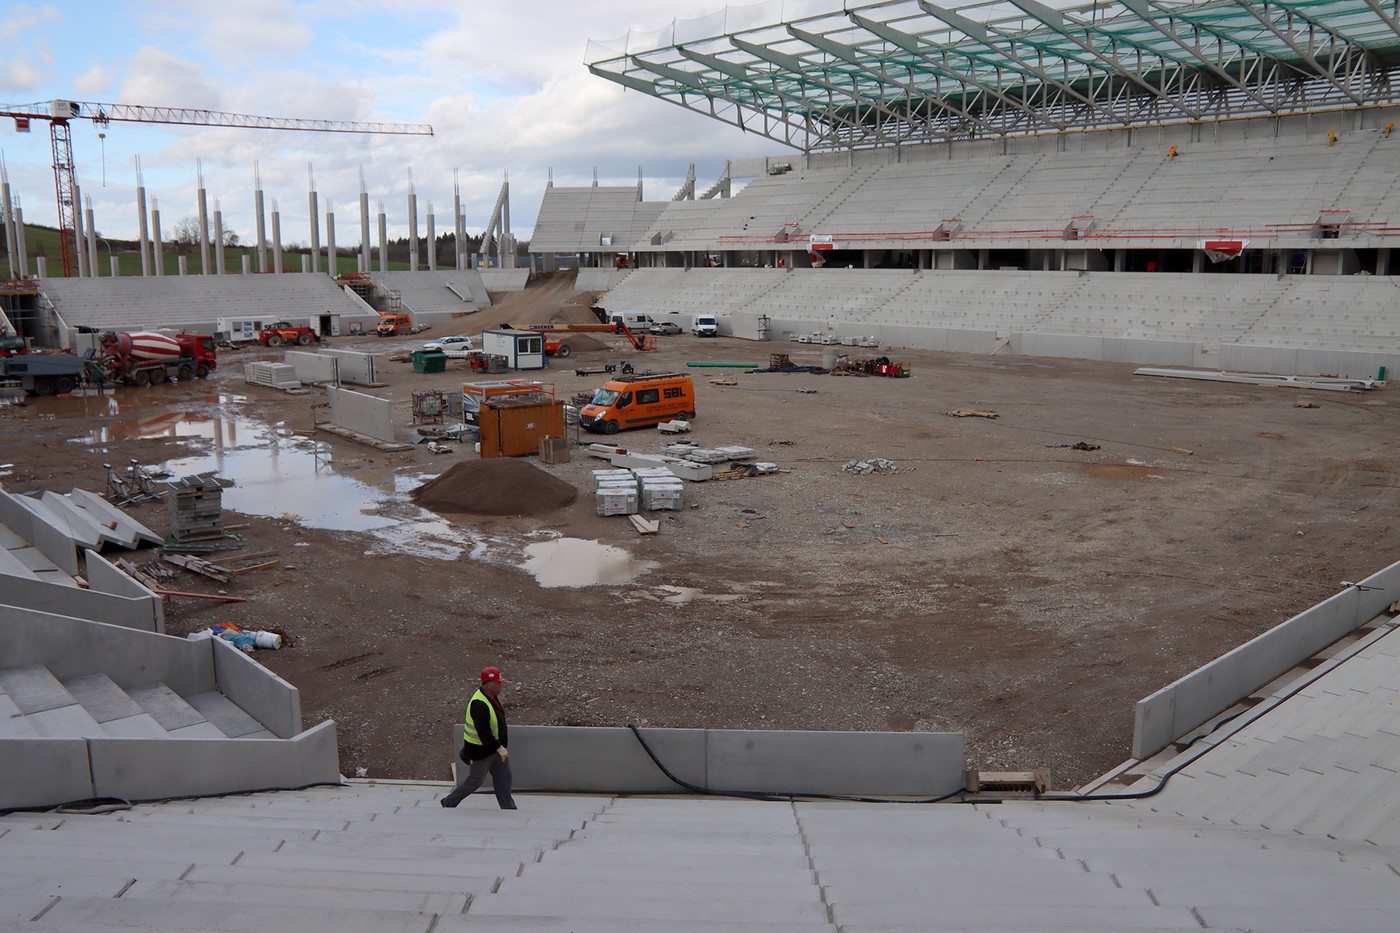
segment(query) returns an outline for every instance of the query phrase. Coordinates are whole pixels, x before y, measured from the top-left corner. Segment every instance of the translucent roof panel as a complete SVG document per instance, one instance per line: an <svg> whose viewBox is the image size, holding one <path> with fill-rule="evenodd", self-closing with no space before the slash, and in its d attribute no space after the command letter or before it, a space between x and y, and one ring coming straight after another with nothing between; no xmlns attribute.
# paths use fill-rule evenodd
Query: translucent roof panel
<svg viewBox="0 0 1400 933"><path fill-rule="evenodd" d="M1393 103L1400 91L1393 74L1400 65L1400 29L1393 0L1211 0L1204 2L1113 0L1057 8L1042 0L1000 0L953 7L922 0L899 0L855 6L831 0L771 0L604 41L590 40L586 60L590 72L802 150L857 148L1007 135L1292 113L1321 108Z"/></svg>

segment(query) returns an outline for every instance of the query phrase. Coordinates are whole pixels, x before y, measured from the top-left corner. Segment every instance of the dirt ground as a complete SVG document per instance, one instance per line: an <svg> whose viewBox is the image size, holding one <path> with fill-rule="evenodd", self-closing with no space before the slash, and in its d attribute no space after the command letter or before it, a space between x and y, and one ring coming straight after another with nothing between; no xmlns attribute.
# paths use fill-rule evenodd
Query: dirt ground
<svg viewBox="0 0 1400 933"><path fill-rule="evenodd" d="M472 451L385 453L322 433L313 440L331 460L270 481L246 465L307 455L319 390L299 397L243 384L242 362L277 354L260 350L225 353L213 380L0 409L0 462L10 462L6 490L103 488L102 462L175 465L211 455L239 485L226 493L226 522L241 524L246 553L270 552L280 563L221 584L181 571L172 588L247 597L243 604L171 598L166 623L178 635L224 620L287 631L293 644L255 657L300 689L306 724L336 719L343 772L402 778L445 778L452 729L483 665L501 665L509 679L504 697L512 723L839 730L961 731L971 768L1047 768L1060 789L1089 779L1128 757L1134 701L1392 561L1400 554L1397 401L1392 390L1348 394L1134 377L1131 365L879 350L911 366L911 379L744 373L741 369L695 369L698 443L750 445L781 474L687 486L688 509L660 516L660 534L641 538L627 520L594 515L589 471L604 465L576 448L571 463L543 468L581 488L576 504L542 518L439 519L413 507L406 493ZM656 353L640 354L608 335L609 350L577 353L541 375L564 398L602 381L572 370L613 360L664 372L697 360L766 363L769 351L820 363L820 347L666 337ZM523 568L526 547L556 536L613 544L645 564L630 583L544 588ZM335 339L335 346L390 353L442 334L565 317L587 320L586 300L561 276L423 337ZM427 388L455 391L472 376L458 363L429 376L381 358L379 373L406 424L410 391ZM639 452L658 451L663 439L648 429L607 439ZM894 461L898 473L852 476L842 465L871 457ZM132 510L158 532L170 527L163 505ZM949 417L953 409L996 410L998 419Z"/></svg>

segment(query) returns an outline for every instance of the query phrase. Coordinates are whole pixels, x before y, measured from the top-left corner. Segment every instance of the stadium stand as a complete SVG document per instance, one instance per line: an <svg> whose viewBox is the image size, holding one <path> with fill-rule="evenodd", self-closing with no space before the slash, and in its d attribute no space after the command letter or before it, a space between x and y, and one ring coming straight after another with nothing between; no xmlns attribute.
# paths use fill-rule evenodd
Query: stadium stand
<svg viewBox="0 0 1400 933"><path fill-rule="evenodd" d="M40 294L49 300L66 327L106 330L183 329L205 333L218 332L220 320L308 320L329 314L341 316L342 321L375 321L328 276L286 274L209 277L50 278L42 280Z"/></svg>
<svg viewBox="0 0 1400 933"><path fill-rule="evenodd" d="M558 187L551 184L545 191L531 240L531 249L536 252L568 253L608 251L615 243L619 249L639 240L664 207L664 202L644 202L639 187Z"/></svg>
<svg viewBox="0 0 1400 933"><path fill-rule="evenodd" d="M398 293L404 309L411 313L427 315L434 319L455 313L460 314L490 306L490 299L480 274L474 270L441 270L431 271L421 270L416 272L376 272L372 277L375 283Z"/></svg>

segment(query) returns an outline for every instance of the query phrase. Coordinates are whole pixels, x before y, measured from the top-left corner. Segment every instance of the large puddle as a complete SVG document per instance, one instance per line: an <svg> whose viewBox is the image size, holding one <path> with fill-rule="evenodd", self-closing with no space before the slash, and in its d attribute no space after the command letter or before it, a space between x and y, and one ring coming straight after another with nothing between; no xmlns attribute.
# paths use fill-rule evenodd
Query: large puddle
<svg viewBox="0 0 1400 933"><path fill-rule="evenodd" d="M462 528L416 506L406 495L431 475L395 474L391 468L340 452L333 458L330 445L297 435L286 423L264 423L202 408L197 411L173 411L113 418L112 422L71 440L97 448L117 440L170 437L207 440L208 451L143 465L177 477L212 473L233 484L222 492L225 507L244 514L290 520L309 528L370 533L379 543L366 553L404 552L445 560L484 555L486 540L471 529ZM73 399L106 414L118 414L117 399ZM204 402L217 405L230 399L212 397Z"/></svg>
<svg viewBox="0 0 1400 933"><path fill-rule="evenodd" d="M522 568L534 576L538 584L544 588L573 588L597 585L614 585L630 582L641 574L658 566L656 562L635 559L624 549L590 540L570 538L560 538L528 545L525 549L526 560Z"/></svg>

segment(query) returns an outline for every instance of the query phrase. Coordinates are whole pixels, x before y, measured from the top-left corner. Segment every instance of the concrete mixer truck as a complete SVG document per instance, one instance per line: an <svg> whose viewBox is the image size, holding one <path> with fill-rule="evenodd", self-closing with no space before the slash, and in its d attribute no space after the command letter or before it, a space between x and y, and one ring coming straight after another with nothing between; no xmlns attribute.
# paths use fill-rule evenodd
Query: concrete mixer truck
<svg viewBox="0 0 1400 933"><path fill-rule="evenodd" d="M182 333L171 335L148 332L124 332L103 334L100 364L110 377L118 381L140 387L177 378L182 381L205 377L217 367L217 355L213 338L207 335Z"/></svg>

